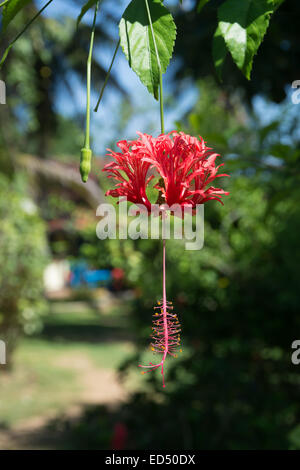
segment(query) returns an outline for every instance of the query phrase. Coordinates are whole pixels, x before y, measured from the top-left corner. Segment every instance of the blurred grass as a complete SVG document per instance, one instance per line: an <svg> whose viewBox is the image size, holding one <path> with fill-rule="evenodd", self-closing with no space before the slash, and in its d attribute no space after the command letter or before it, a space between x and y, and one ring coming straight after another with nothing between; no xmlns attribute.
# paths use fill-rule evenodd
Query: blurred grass
<svg viewBox="0 0 300 470"><path fill-rule="evenodd" d="M133 346L129 340L119 339L123 328L119 326L120 322L115 315L108 315L103 318L92 310L86 308L75 312L70 311L66 312L59 311L55 308L51 314L47 317L44 330L40 336L23 338L20 342L16 352L13 370L9 373L1 374L0 403L0 423L2 427L14 425L21 421L34 417L63 412L74 403L79 403L84 386L80 374L80 368L76 369L76 361L81 358L88 362L96 369L109 369L116 370L122 361L133 352ZM73 365L69 359L74 357ZM114 333L118 339L113 339ZM83 333L80 341L80 332Z"/></svg>
<svg viewBox="0 0 300 470"><path fill-rule="evenodd" d="M103 397L103 388L108 387L107 396L110 392L108 384L103 384L99 378L101 370L117 371L120 365L134 357L134 348L130 331L130 307L126 304L123 310L113 309L104 315L83 302L55 302L50 305L50 314L46 317L43 331L37 336L22 338L15 353L13 370L0 375L0 428L14 427L36 418L46 419L68 413L73 405L84 403L87 384L84 376L86 372L95 375L95 382L91 384L97 398L97 386ZM123 378L122 389L131 392L148 389L148 383L142 375L138 363ZM140 362L146 366L153 359L153 354L147 347L146 341ZM188 349L184 348L183 355L189 354ZM147 328L150 333L150 319Z"/></svg>
<svg viewBox="0 0 300 470"><path fill-rule="evenodd" d="M13 371L1 378L0 403L0 416L2 426L9 426L28 418L36 417L54 410L61 411L79 391L79 387L74 372L63 368L59 368L54 364L60 353L55 348L44 341L40 341L35 339L23 339L15 355L15 365Z"/></svg>

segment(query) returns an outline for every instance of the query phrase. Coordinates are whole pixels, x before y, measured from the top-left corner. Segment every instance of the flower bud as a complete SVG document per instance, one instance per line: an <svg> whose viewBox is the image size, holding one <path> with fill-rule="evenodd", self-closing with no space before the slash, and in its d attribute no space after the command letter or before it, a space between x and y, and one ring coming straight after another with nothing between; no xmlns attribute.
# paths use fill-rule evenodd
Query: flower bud
<svg viewBox="0 0 300 470"><path fill-rule="evenodd" d="M92 150L87 148L82 148L84 149L81 149L80 170L81 177L83 182L87 182L88 178L91 168L91 164Z"/></svg>

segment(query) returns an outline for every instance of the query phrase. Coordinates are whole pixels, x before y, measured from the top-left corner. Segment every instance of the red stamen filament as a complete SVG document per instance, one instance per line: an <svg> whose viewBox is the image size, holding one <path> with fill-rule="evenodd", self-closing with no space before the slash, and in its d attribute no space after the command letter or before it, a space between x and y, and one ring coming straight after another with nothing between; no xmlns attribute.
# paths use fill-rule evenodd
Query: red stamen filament
<svg viewBox="0 0 300 470"><path fill-rule="evenodd" d="M172 313L173 308L172 303L166 300L166 283L165 248L165 240L163 240L163 300L158 301L158 305L153 309L160 311L153 314L152 341L150 347L153 352L162 354L162 360L155 365L151 361L148 366L138 365L149 370L143 371L143 375L151 370L155 370L161 367L161 373L163 377L163 387L165 387L164 374L164 363L168 354L174 357L177 357L177 349L180 344L180 334L181 328L176 314Z"/></svg>

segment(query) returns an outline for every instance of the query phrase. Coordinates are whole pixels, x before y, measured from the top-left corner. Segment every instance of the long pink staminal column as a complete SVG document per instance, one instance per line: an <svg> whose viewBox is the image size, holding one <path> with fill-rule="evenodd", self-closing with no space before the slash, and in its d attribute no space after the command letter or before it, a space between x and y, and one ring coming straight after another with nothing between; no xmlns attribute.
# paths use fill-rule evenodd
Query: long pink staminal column
<svg viewBox="0 0 300 470"><path fill-rule="evenodd" d="M164 354L162 360L162 366L161 371L163 378L163 387L165 387L164 378L164 362L168 353L169 340L168 331L167 319L166 288L166 241L167 240L163 239L163 313L164 331L165 345L165 349Z"/></svg>
<svg viewBox="0 0 300 470"><path fill-rule="evenodd" d="M143 374L161 367L161 373L163 377L163 387L165 387L164 372L164 364L168 354L174 357L177 357L177 348L180 343L180 325L176 314L172 313L173 307L171 302L167 301L166 294L166 242L163 238L163 298L153 310L160 310L160 313L156 312L154 313L153 326L152 328L153 332L152 336L153 340L151 344L151 350L155 353L163 354L160 363L153 364L151 361L148 366L138 365L149 370L143 372Z"/></svg>

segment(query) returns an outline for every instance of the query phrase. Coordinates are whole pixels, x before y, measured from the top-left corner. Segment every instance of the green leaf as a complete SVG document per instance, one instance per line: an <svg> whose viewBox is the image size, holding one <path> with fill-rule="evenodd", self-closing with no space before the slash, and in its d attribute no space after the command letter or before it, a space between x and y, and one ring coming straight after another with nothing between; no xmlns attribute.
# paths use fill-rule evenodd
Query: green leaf
<svg viewBox="0 0 300 470"><path fill-rule="evenodd" d="M200 0L197 7L197 12L200 13L203 8L210 0Z"/></svg>
<svg viewBox="0 0 300 470"><path fill-rule="evenodd" d="M249 80L254 57L262 41L268 27L271 14L275 11L276 7L273 0L226 0L218 9L219 28L224 39L227 47L234 61L243 73Z"/></svg>
<svg viewBox="0 0 300 470"><path fill-rule="evenodd" d="M83 6L79 15L77 19L77 27L81 21L83 17L88 11L90 9L96 4L98 0L88 0L84 6Z"/></svg>
<svg viewBox="0 0 300 470"><path fill-rule="evenodd" d="M146 7L144 0L132 0L124 13L119 26L121 46L130 66L135 72L151 94L158 100L159 75L159 65L157 59L152 35ZM165 73L170 60L171 59L176 36L176 27L171 14L162 4L160 0L148 0L154 34L158 52L162 73Z"/></svg>
<svg viewBox="0 0 300 470"><path fill-rule="evenodd" d="M32 0L11 0L3 7L2 18L2 28L1 32L4 33L10 23L19 12L21 9L25 7L28 3L32 2Z"/></svg>
<svg viewBox="0 0 300 470"><path fill-rule="evenodd" d="M213 55L213 59L217 75L220 81L222 81L222 71L225 60L227 53L227 51L226 44L221 32L220 27L218 27L214 35L213 40L212 51Z"/></svg>

